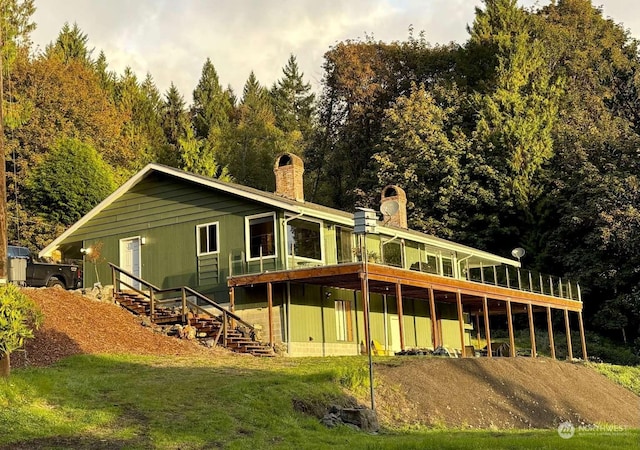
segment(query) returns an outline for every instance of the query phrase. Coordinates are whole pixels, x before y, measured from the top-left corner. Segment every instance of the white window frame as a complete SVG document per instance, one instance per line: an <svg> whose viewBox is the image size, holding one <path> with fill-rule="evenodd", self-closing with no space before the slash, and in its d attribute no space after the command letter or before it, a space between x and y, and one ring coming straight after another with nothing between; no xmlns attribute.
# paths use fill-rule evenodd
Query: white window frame
<svg viewBox="0 0 640 450"><path fill-rule="evenodd" d="M321 259L316 259L310 258L297 255L289 255L289 238L288 227L290 222L286 222L285 229L285 239L286 243L285 250L287 258L295 258L295 260L305 261L310 262L319 262L324 264L326 259L325 250L324 222L322 220L306 217L297 217L294 215L285 215L285 219L295 219L308 222L315 223L319 224L320 234L320 243Z"/></svg>
<svg viewBox="0 0 640 450"><path fill-rule="evenodd" d="M211 222L209 223L196 225L196 244L197 256L201 256L217 254L220 252L220 229L219 222ZM217 226L216 227L216 246L217 250L210 252L200 252L201 247L200 232L200 228L208 227L213 225ZM209 234L207 232L207 237Z"/></svg>
<svg viewBox="0 0 640 450"><path fill-rule="evenodd" d="M270 255L262 256L262 260L269 259L276 259L278 256L278 224L277 217L275 212L267 212L269 213L264 213L247 216L245 216L245 241L246 261L257 261L261 259L260 256L255 257L251 257L250 240L250 221L253 219L257 219L267 217L272 217L273 221L274 233L274 254Z"/></svg>

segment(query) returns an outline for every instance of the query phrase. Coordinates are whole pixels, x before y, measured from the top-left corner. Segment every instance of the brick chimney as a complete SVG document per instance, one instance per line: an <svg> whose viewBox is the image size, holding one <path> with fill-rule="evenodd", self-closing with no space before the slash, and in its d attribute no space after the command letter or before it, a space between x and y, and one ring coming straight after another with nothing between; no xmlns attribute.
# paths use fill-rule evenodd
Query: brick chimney
<svg viewBox="0 0 640 450"><path fill-rule="evenodd" d="M383 215L383 223L402 228L408 228L406 207L407 203L406 193L400 187L393 185L389 185L382 190L381 197L380 210Z"/></svg>
<svg viewBox="0 0 640 450"><path fill-rule="evenodd" d="M276 184L275 194L300 202L304 202L303 181L304 165L301 158L291 153L283 153L276 158L274 169L276 180Z"/></svg>

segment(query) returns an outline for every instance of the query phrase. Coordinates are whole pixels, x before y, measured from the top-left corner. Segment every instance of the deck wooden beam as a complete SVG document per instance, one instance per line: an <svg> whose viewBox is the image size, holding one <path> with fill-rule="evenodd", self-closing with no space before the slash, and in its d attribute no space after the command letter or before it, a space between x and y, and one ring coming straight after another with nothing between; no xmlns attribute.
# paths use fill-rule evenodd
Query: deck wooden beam
<svg viewBox="0 0 640 450"><path fill-rule="evenodd" d="M272 348L274 344L273 315L273 290L272 283L268 281L267 286L267 290L268 310L269 332L269 343Z"/></svg>
<svg viewBox="0 0 640 450"><path fill-rule="evenodd" d="M516 352L515 351L515 342L513 324L512 311L511 306L511 302L509 299L506 304L507 306L507 320L508 324L509 342L510 350L509 348L510 357L515 357Z"/></svg>
<svg viewBox="0 0 640 450"><path fill-rule="evenodd" d="M509 299L521 303L530 303L534 306L545 307L549 306L560 309L566 308L572 311L582 311L582 303L575 300L554 297L538 293L522 291L476 282L446 277L372 263L368 265L368 276L370 281L379 285L394 285L400 282L405 288L430 289L445 292L454 293L460 290L463 295L481 298L485 295L491 299L505 302ZM363 269L362 264L356 263L344 264L252 274L232 276L228 278L228 286L244 286L254 284L294 281L351 289L358 289L359 285L358 280L362 275Z"/></svg>
<svg viewBox="0 0 640 450"><path fill-rule="evenodd" d="M466 356L465 352L464 331L464 324L463 311L460 290L456 294L457 309L459 329L461 342L461 352L462 358Z"/></svg>
<svg viewBox="0 0 640 450"><path fill-rule="evenodd" d="M553 331L552 318L552 314L551 309L552 308L548 307L546 308L547 312L547 322L549 341L551 355L552 359L556 359L554 339Z"/></svg>
<svg viewBox="0 0 640 450"><path fill-rule="evenodd" d="M485 321L485 333L487 341L487 357L492 359L492 349L490 331L489 319L488 308L488 301L487 296L484 296L483 299L484 323Z"/></svg>
<svg viewBox="0 0 640 450"><path fill-rule="evenodd" d="M586 343L582 313L578 311L579 325L580 335L581 339L582 351L584 361L588 361L588 359L586 347Z"/></svg>
<svg viewBox="0 0 640 450"><path fill-rule="evenodd" d="M529 323L530 340L531 346L531 357L533 358L537 357L536 341L535 336L535 330L534 325L532 305L528 303L527 307Z"/></svg>
<svg viewBox="0 0 640 450"><path fill-rule="evenodd" d="M567 342L567 356L570 361L574 360L573 359L572 344L571 339L571 335L569 319L569 314L568 309L564 309L565 327Z"/></svg>
<svg viewBox="0 0 640 450"><path fill-rule="evenodd" d="M439 346L439 340L437 336L437 321L436 314L435 301L433 289L429 289L429 304L431 325L432 337L432 343L434 350Z"/></svg>
<svg viewBox="0 0 640 450"><path fill-rule="evenodd" d="M405 337L404 333L403 312L402 285L399 282L395 284L397 307L400 339L401 349L403 352L405 349Z"/></svg>

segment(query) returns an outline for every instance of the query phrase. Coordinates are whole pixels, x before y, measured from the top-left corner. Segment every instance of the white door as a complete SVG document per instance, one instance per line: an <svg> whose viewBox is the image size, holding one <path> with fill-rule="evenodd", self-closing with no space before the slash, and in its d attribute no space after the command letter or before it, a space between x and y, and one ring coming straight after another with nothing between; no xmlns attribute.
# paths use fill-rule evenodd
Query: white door
<svg viewBox="0 0 640 450"><path fill-rule="evenodd" d="M397 316L390 316L391 343L391 347L393 352L398 352L402 350L401 347L399 320Z"/></svg>
<svg viewBox="0 0 640 450"><path fill-rule="evenodd" d="M120 266L123 270L140 278L140 247L141 245L139 236L120 240ZM123 274L121 280L136 289L140 289L140 283ZM127 286L123 286L122 289L127 289Z"/></svg>

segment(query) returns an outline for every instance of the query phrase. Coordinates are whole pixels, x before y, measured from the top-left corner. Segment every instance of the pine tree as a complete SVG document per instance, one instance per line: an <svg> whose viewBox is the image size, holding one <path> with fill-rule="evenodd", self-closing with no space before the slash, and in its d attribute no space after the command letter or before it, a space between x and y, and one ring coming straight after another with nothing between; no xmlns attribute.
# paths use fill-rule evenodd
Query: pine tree
<svg viewBox="0 0 640 450"><path fill-rule="evenodd" d="M175 85L171 83L170 87L165 96L162 114L162 126L167 142L167 148L162 157L160 162L176 167L180 165L179 159L180 151L179 153L180 140L187 136L187 130L190 126L189 118L185 106L184 98L179 92Z"/></svg>
<svg viewBox="0 0 640 450"><path fill-rule="evenodd" d="M283 71L283 77L275 83L271 91L276 119L276 126L286 134L289 140L298 147L297 153L302 153L307 147L313 131L314 108L315 96L311 91L310 83L305 83L303 79L304 74L300 72L295 56L291 54Z"/></svg>
<svg viewBox="0 0 640 450"><path fill-rule="evenodd" d="M49 47L48 51L58 52L66 63L71 59L88 63L91 63L91 54L94 50L87 47L88 41L88 35L82 32L76 22L71 28L67 22L65 22L54 44Z"/></svg>
<svg viewBox="0 0 640 450"><path fill-rule="evenodd" d="M220 152L220 160L223 166L227 166L230 174L238 183L266 190L273 190L274 186L273 164L276 156L279 152L293 150L287 147L283 132L276 127L275 118L268 91L260 84L252 71L243 89L243 97L238 109L238 122L225 133Z"/></svg>
<svg viewBox="0 0 640 450"><path fill-rule="evenodd" d="M499 197L507 208L515 207L524 210L541 193L538 180L541 169L553 157L552 129L556 119L560 92L559 84L553 79L544 56L543 43L534 36L529 15L517 5L516 0L485 0L486 9L477 11L470 40L472 44L485 44L494 49L496 65L493 80L487 92L479 92L475 97L480 110L475 139L490 165L498 170Z"/></svg>
<svg viewBox="0 0 640 450"><path fill-rule="evenodd" d="M221 130L229 126L230 116L232 105L229 95L222 90L216 70L208 57L202 69L202 75L196 88L193 92L193 105L191 109L192 120L196 138L204 139L208 138L212 127L216 127Z"/></svg>

